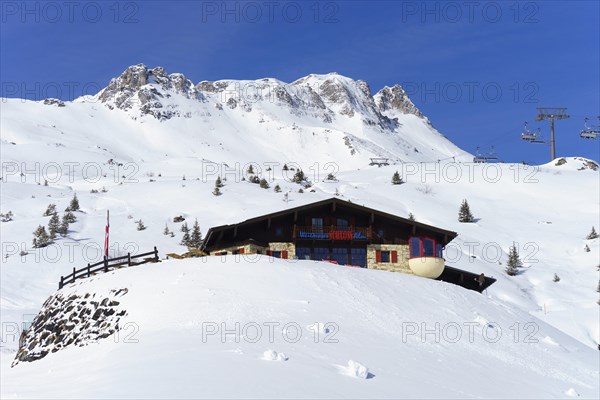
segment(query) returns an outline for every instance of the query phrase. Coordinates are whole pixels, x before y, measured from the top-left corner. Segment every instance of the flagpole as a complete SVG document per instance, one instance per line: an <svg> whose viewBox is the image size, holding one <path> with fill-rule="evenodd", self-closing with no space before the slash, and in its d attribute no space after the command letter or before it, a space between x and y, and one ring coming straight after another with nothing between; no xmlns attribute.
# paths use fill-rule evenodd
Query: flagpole
<svg viewBox="0 0 600 400"><path fill-rule="evenodd" d="M109 210L107 210L107 218L105 232L105 238L104 255L107 259L108 258L109 238L109 226L110 228L109 221Z"/></svg>

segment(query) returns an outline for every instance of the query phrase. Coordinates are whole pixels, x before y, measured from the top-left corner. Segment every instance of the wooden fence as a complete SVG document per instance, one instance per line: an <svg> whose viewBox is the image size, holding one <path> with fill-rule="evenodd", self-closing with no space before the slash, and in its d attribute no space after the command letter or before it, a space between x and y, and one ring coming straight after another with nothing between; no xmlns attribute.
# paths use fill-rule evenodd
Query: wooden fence
<svg viewBox="0 0 600 400"><path fill-rule="evenodd" d="M120 267L125 265L130 266L143 264L149 262L156 262L159 260L158 255L158 251L155 245L154 251L135 255L131 255L129 252L127 255L113 258L104 257L103 260L93 264L89 264L85 267L77 270L74 266L72 273L66 276L61 276L59 284L59 289L62 289L66 284L73 283L77 279L89 277L94 274L101 272L108 272L110 268ZM147 258L137 262L132 260L138 259L145 257ZM153 256L151 258L147 256Z"/></svg>

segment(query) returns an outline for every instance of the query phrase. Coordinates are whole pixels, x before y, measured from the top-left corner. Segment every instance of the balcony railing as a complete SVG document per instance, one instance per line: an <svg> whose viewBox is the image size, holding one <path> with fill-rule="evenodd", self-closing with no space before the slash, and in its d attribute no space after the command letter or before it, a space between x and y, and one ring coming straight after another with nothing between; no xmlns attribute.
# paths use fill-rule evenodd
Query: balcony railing
<svg viewBox="0 0 600 400"><path fill-rule="evenodd" d="M294 226L293 237L295 239L335 240L344 240L351 241L355 240L360 241L364 241L371 240L372 236L372 232L371 228L367 227L343 226Z"/></svg>

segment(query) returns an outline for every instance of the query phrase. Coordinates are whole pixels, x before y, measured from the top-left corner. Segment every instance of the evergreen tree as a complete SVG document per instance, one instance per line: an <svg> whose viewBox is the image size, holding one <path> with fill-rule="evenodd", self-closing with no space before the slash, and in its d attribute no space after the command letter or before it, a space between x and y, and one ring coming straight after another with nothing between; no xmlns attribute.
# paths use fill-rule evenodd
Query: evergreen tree
<svg viewBox="0 0 600 400"><path fill-rule="evenodd" d="M505 271L509 276L513 276L518 274L518 268L522 267L522 263L519 257L519 255L515 244L513 243L509 250L508 260L507 265Z"/></svg>
<svg viewBox="0 0 600 400"><path fill-rule="evenodd" d="M287 165L288 164L284 164L283 168L281 169L284 171L288 171L289 169Z"/></svg>
<svg viewBox="0 0 600 400"><path fill-rule="evenodd" d="M404 183L404 182L400 176L399 172L397 170L393 175L392 180L393 181L391 181L393 185L399 185Z"/></svg>
<svg viewBox="0 0 600 400"><path fill-rule="evenodd" d="M266 189L268 189L270 187L268 182L265 178L261 179L259 184L261 188Z"/></svg>
<svg viewBox="0 0 600 400"><path fill-rule="evenodd" d="M591 239L595 239L599 237L593 226L592 229L590 233L587 237L586 239L591 240Z"/></svg>
<svg viewBox="0 0 600 400"><path fill-rule="evenodd" d="M218 176L215 182L215 186L216 188L220 188L224 186L224 184L223 184L221 179L219 175L219 178Z"/></svg>
<svg viewBox="0 0 600 400"><path fill-rule="evenodd" d="M198 249L202 244L202 236L199 225L197 220L196 220L193 226L191 235L190 239L190 243L189 247L195 248Z"/></svg>
<svg viewBox="0 0 600 400"><path fill-rule="evenodd" d="M254 170L252 165L250 164L248 168L247 169L247 173L250 174L254 174Z"/></svg>
<svg viewBox="0 0 600 400"><path fill-rule="evenodd" d="M48 205L46 210L43 215L44 216L51 216L55 214L56 214L56 205L51 203L51 204Z"/></svg>
<svg viewBox="0 0 600 400"><path fill-rule="evenodd" d="M68 211L64 214L63 219L66 218L66 219L68 223L73 223L77 221L76 216L70 211Z"/></svg>
<svg viewBox="0 0 600 400"><path fill-rule="evenodd" d="M218 196L222 195L222 193L219 188L220 187L216 186L213 191L212 193L213 195Z"/></svg>
<svg viewBox="0 0 600 400"><path fill-rule="evenodd" d="M167 224L165 224L165 229L164 227L163 234L165 235L169 235L170 233L170 231Z"/></svg>
<svg viewBox="0 0 600 400"><path fill-rule="evenodd" d="M331 181L337 181L337 180L334 174L333 173L329 173L326 178L326 180Z"/></svg>
<svg viewBox="0 0 600 400"><path fill-rule="evenodd" d="M277 183L275 187L274 186L274 191L278 193L281 192L281 189L279 185Z"/></svg>
<svg viewBox="0 0 600 400"><path fill-rule="evenodd" d="M300 168L294 175L293 179L292 179L294 183L301 183L304 181L306 181L306 177L302 170Z"/></svg>
<svg viewBox="0 0 600 400"><path fill-rule="evenodd" d="M145 230L147 228L144 224L142 220L140 219L137 223L137 230L140 231Z"/></svg>
<svg viewBox="0 0 600 400"><path fill-rule="evenodd" d="M39 225L37 229L34 231L33 246L35 248L40 248L45 247L52 243L52 241L47 232L44 226L40 225Z"/></svg>
<svg viewBox="0 0 600 400"><path fill-rule="evenodd" d="M415 221L415 218L412 212L410 212L408 216L408 219L411 221Z"/></svg>
<svg viewBox="0 0 600 400"><path fill-rule="evenodd" d="M62 218L62 219L61 223L57 232L58 233L63 237L66 237L68 232L69 224L69 219L67 218L67 214L64 214Z"/></svg>
<svg viewBox="0 0 600 400"><path fill-rule="evenodd" d="M188 222L184 222L181 227L181 232L188 233L189 233L189 229L187 223Z"/></svg>
<svg viewBox="0 0 600 400"><path fill-rule="evenodd" d="M187 223L184 223L181 229L183 233L184 233L181 241L180 244L184 246L189 246L191 240L188 225L187 227Z"/></svg>
<svg viewBox="0 0 600 400"><path fill-rule="evenodd" d="M553 282L558 282L560 281L560 277L555 273L553 278Z"/></svg>
<svg viewBox="0 0 600 400"><path fill-rule="evenodd" d="M469 223L474 221L474 218L470 210L470 208L466 199L464 199L461 204L459 211L458 221L462 223Z"/></svg>
<svg viewBox="0 0 600 400"><path fill-rule="evenodd" d="M586 252L590 252L591 251L588 245L586 244L584 248L585 253Z"/></svg>
<svg viewBox="0 0 600 400"><path fill-rule="evenodd" d="M55 239L60 226L60 221L59 217L57 213L54 213L50 219L48 226L49 237L52 239Z"/></svg>
<svg viewBox="0 0 600 400"><path fill-rule="evenodd" d="M69 205L65 211L78 211L80 208L79 202L77 197L76 192Z"/></svg>

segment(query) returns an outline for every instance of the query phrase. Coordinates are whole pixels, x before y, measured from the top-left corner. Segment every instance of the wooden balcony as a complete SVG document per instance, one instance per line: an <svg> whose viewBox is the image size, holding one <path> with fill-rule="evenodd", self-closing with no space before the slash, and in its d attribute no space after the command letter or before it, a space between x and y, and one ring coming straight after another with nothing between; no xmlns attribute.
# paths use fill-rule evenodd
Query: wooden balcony
<svg viewBox="0 0 600 400"><path fill-rule="evenodd" d="M294 226L293 231L293 239L326 240L355 241L369 241L372 237L372 231L370 227L340 226Z"/></svg>

